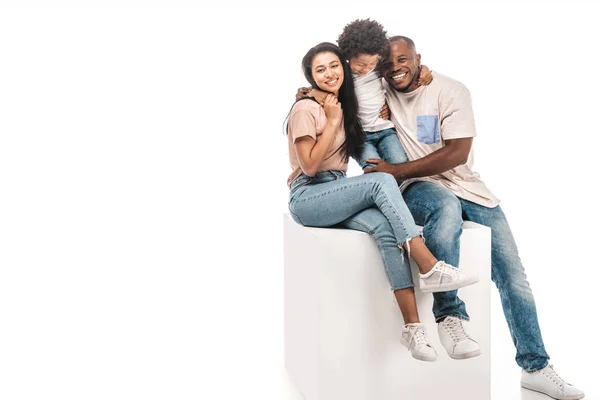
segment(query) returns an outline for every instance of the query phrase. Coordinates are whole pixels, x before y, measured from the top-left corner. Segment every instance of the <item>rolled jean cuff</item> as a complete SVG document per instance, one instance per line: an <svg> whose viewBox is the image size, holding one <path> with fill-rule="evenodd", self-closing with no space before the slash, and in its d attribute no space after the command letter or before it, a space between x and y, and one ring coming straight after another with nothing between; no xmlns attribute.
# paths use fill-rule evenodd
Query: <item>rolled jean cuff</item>
<svg viewBox="0 0 600 400"><path fill-rule="evenodd" d="M454 317L460 319L464 321L470 321L470 318L463 315L457 314L447 314L449 315L444 315L437 318L436 319L436 323L439 323L443 318L450 317Z"/></svg>
<svg viewBox="0 0 600 400"><path fill-rule="evenodd" d="M402 242L397 244L398 247L400 248L401 252L404 252L405 250L403 246L406 242L406 245L407 249L406 249L408 257L412 256L411 255L410 241L417 237L421 237L422 240L423 238L422 234L417 233L415 236L410 237L410 236Z"/></svg>
<svg viewBox="0 0 600 400"><path fill-rule="evenodd" d="M411 284L399 285L392 285L391 290L393 291L405 289L415 287L414 283L409 283Z"/></svg>
<svg viewBox="0 0 600 400"><path fill-rule="evenodd" d="M549 361L547 358L543 363L541 367L536 367L528 368L522 367L526 372L531 373L539 371L545 368L549 365Z"/></svg>

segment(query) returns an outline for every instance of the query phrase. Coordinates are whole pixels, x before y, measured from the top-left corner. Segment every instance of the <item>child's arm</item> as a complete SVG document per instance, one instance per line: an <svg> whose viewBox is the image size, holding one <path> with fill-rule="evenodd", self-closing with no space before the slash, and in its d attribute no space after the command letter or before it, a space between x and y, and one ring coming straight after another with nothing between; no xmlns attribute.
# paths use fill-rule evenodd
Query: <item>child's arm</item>
<svg viewBox="0 0 600 400"><path fill-rule="evenodd" d="M432 74L430 70L426 65L422 65L421 70L418 81L419 85L422 86L428 85L432 82L433 78Z"/></svg>

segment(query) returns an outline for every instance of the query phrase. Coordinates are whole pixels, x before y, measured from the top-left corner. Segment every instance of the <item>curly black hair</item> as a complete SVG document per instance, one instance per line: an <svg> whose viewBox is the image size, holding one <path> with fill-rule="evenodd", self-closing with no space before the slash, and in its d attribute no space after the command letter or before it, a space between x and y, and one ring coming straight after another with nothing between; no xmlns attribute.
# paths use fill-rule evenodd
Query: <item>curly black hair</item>
<svg viewBox="0 0 600 400"><path fill-rule="evenodd" d="M385 56L389 49L389 40L386 32L381 24L376 21L368 19L358 19L346 25L338 38L337 42L346 60L349 60L359 54L376 54L381 56Z"/></svg>

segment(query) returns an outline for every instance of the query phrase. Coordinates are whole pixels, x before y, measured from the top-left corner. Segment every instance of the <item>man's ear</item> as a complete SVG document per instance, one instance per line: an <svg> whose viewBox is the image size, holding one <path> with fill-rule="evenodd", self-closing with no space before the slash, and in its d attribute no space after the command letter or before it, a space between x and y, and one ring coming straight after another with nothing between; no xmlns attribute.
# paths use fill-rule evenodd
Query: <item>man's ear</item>
<svg viewBox="0 0 600 400"><path fill-rule="evenodd" d="M419 66L420 68L421 64L421 55L419 54L416 55L417 62L417 66Z"/></svg>

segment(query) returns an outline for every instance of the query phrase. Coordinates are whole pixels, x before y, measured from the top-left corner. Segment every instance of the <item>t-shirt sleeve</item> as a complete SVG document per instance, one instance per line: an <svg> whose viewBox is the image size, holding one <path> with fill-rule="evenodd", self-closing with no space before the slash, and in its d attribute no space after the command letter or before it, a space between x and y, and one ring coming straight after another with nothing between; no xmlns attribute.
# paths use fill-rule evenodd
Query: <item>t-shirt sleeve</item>
<svg viewBox="0 0 600 400"><path fill-rule="evenodd" d="M474 117L471 98L469 90L462 85L459 89L450 91L441 99L440 110L441 119L440 123L441 131L441 136L443 140L473 137L476 136Z"/></svg>
<svg viewBox="0 0 600 400"><path fill-rule="evenodd" d="M300 137L309 136L316 140L317 138L317 127L316 118L313 112L306 106L300 106L300 107L293 109L288 121L288 133L292 139L292 143L295 143Z"/></svg>

